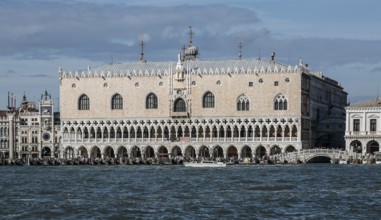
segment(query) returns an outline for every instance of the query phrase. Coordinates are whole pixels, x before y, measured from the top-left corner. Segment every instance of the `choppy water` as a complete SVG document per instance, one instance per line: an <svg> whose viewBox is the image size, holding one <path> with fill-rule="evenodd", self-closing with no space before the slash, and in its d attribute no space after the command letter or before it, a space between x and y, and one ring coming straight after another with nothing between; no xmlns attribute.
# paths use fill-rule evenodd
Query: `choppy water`
<svg viewBox="0 0 381 220"><path fill-rule="evenodd" d="M187 168L180 166L105 166L15 167L4 166L0 167L0 219L39 219L43 218L76 219L129 219L133 218L144 219L282 219L381 219L381 165L346 165L312 164L311 165L253 166L232 166L224 168Z"/></svg>

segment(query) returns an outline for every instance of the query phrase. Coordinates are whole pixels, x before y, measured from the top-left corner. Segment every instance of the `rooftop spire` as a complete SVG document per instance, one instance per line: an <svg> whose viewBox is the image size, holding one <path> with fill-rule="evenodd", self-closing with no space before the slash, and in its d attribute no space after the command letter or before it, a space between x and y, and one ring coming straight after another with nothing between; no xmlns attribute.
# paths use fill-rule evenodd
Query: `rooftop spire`
<svg viewBox="0 0 381 220"><path fill-rule="evenodd" d="M194 34L193 30L192 32L192 28L193 27L189 26L189 32L188 32L190 39L189 43L189 47L193 46L192 45L192 38Z"/></svg>
<svg viewBox="0 0 381 220"><path fill-rule="evenodd" d="M146 61L144 57L144 43L142 40L140 43L141 50L141 54L140 61L142 63L146 63Z"/></svg>
<svg viewBox="0 0 381 220"><path fill-rule="evenodd" d="M187 47L184 51L184 60L188 61L189 60L196 60L198 55L198 48L192 45L193 41L193 37L194 33L191 26L189 26L189 32L188 32L190 39L188 49Z"/></svg>
<svg viewBox="0 0 381 220"><path fill-rule="evenodd" d="M238 49L239 47L239 50L238 57L240 61L242 57L242 46L243 48L242 42L239 42Z"/></svg>

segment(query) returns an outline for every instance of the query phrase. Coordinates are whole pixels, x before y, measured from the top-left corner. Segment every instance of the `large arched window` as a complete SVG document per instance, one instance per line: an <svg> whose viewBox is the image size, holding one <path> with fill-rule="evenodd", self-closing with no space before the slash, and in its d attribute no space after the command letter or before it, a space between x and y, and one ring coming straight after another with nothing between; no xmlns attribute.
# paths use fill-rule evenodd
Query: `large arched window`
<svg viewBox="0 0 381 220"><path fill-rule="evenodd" d="M112 96L111 103L111 109L123 109L123 98L120 94L116 94Z"/></svg>
<svg viewBox="0 0 381 220"><path fill-rule="evenodd" d="M90 108L90 101L88 96L84 94L80 96L78 100L78 110L89 110Z"/></svg>
<svg viewBox="0 0 381 220"><path fill-rule="evenodd" d="M157 97L154 93L150 93L146 98L146 109L157 109L158 107L158 101Z"/></svg>
<svg viewBox="0 0 381 220"><path fill-rule="evenodd" d="M213 93L209 92L208 92L204 94L203 99L203 108L214 108L215 106L215 99Z"/></svg>
<svg viewBox="0 0 381 220"><path fill-rule="evenodd" d="M237 111L249 111L250 107L250 102L248 98L243 94L239 96L237 100Z"/></svg>
<svg viewBox="0 0 381 220"><path fill-rule="evenodd" d="M284 94L279 94L275 97L274 102L274 110L287 110L288 106L287 99Z"/></svg>
<svg viewBox="0 0 381 220"><path fill-rule="evenodd" d="M174 106L174 112L185 112L186 110L186 106L185 101L181 98L179 98L175 101Z"/></svg>

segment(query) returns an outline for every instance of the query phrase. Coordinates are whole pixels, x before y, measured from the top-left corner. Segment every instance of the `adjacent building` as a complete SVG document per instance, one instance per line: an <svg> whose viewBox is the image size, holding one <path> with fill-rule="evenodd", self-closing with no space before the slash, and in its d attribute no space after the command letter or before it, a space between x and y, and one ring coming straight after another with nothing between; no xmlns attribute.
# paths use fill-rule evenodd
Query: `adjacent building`
<svg viewBox="0 0 381 220"><path fill-rule="evenodd" d="M50 95L45 91L37 105L36 103L27 101L25 94L19 107L12 103L8 110L4 111L0 111L0 158L20 159L30 157L36 158L49 157L58 157L60 138L60 124L59 113L54 113L54 102Z"/></svg>
<svg viewBox="0 0 381 220"><path fill-rule="evenodd" d="M381 98L376 98L376 99L355 104L346 107L346 129L345 136L346 146L346 150L351 153L360 154L364 156L372 154L376 152L380 151L379 143L381 142L381 125L380 121L381 115Z"/></svg>

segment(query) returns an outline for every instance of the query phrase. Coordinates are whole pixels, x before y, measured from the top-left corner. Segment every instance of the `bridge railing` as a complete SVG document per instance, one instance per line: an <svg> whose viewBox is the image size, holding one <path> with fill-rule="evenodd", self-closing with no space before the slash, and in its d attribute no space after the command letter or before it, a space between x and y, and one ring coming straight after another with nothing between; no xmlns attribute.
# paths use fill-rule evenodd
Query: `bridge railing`
<svg viewBox="0 0 381 220"><path fill-rule="evenodd" d="M345 151L334 149L327 149L322 148L318 149L303 149L299 151L289 152L286 153L282 156L281 157L284 158L289 161L294 162L300 161L305 162L306 159L321 155L326 155L332 159L348 159L350 155L347 151ZM273 155L273 157L280 157L279 155Z"/></svg>

